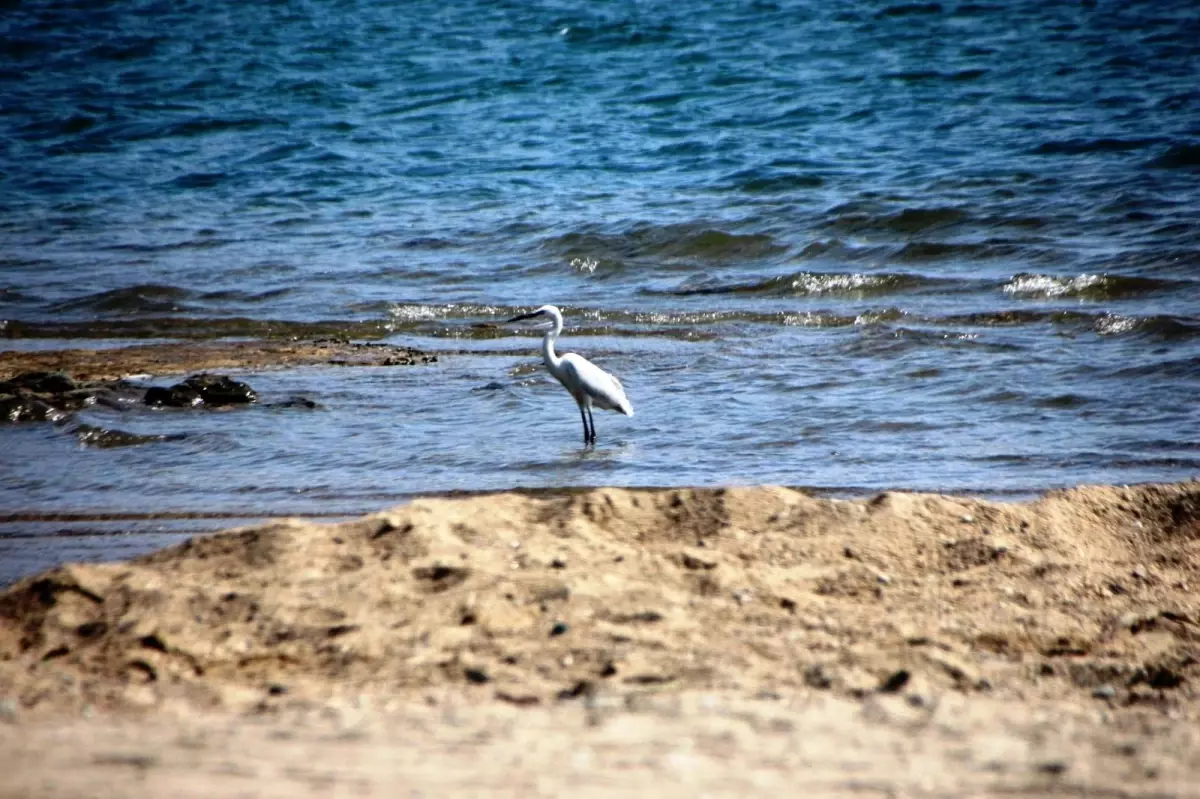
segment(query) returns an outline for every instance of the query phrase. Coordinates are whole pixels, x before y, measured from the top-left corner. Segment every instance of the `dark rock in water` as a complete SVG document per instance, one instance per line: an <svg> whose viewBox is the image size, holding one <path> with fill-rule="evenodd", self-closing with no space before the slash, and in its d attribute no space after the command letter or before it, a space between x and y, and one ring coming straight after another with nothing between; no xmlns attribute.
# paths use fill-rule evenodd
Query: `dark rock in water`
<svg viewBox="0 0 1200 799"><path fill-rule="evenodd" d="M0 422L16 423L20 422L54 420L62 413L79 409L92 402L93 390L81 386L65 374L40 371L33 371L20 374L6 381L0 381Z"/></svg>
<svg viewBox="0 0 1200 799"><path fill-rule="evenodd" d="M124 382L77 382L62 372L29 371L0 382L0 423L57 421L67 414L97 402L119 410L126 410L124 402L135 401L137 389ZM226 376L200 373L168 388L153 387L146 391L142 400L146 405L157 406L187 407L197 405L216 407L255 402L258 395L249 386ZM113 436L113 442L122 436Z"/></svg>
<svg viewBox="0 0 1200 799"><path fill-rule="evenodd" d="M201 404L202 401L199 392L182 384L178 384L169 388L155 386L148 389L144 398L144 404L154 406L185 407Z"/></svg>
<svg viewBox="0 0 1200 799"><path fill-rule="evenodd" d="M206 405L214 406L251 403L257 401L257 394L249 385L222 375L199 374L189 377L182 385L188 385L196 389Z"/></svg>
<svg viewBox="0 0 1200 799"><path fill-rule="evenodd" d="M313 400L300 396L295 396L283 401L272 403L266 406L273 409L301 408L308 409L322 409L324 406Z"/></svg>
<svg viewBox="0 0 1200 799"><path fill-rule="evenodd" d="M128 411L131 403L135 401L134 396L138 392L125 385L119 384L101 385L94 389L89 389L88 392L95 404L121 412Z"/></svg>
<svg viewBox="0 0 1200 799"><path fill-rule="evenodd" d="M202 373L188 377L182 382L168 388L152 387L146 393L144 401L146 405L178 407L189 407L197 405L204 405L212 407L251 403L257 400L257 393L247 384L232 379L227 376Z"/></svg>
<svg viewBox="0 0 1200 799"><path fill-rule="evenodd" d="M154 442L180 440L186 437L182 434L158 435L145 435L84 424L79 424L74 433L82 446L101 448L111 448L140 445Z"/></svg>
<svg viewBox="0 0 1200 799"><path fill-rule="evenodd" d="M36 371L23 373L7 381L0 382L0 391L10 393L15 389L24 389L31 392L45 394L58 394L74 391L79 387L67 374L51 372Z"/></svg>
<svg viewBox="0 0 1200 799"><path fill-rule="evenodd" d="M0 420L13 423L31 421L43 421L54 416L55 408L47 402L36 397L25 394L16 395L10 394L0 394Z"/></svg>

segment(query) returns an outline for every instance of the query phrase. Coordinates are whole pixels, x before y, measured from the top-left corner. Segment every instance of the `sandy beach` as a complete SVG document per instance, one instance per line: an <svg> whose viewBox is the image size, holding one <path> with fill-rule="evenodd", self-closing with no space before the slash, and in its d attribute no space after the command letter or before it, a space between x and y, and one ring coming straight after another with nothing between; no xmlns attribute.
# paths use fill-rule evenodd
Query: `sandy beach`
<svg viewBox="0 0 1200 799"><path fill-rule="evenodd" d="M821 795L1041 795L1180 796L1200 794L1197 738L1200 617L1195 541L1200 535L1200 483L1055 490L1030 503L1002 503L956 496L886 492L867 499L838 500L780 487L555 490L425 499L331 525L292 518L208 535L127 562L67 565L18 581L0 595L0 795L30 797L180 795L298 796L486 793L498 795L732 795L799 788ZM263 347L171 349L174 373L262 357ZM9 361L7 377L29 366L74 367L78 380L112 376L86 360L39 354L29 363ZM165 358L151 347L105 355L116 375ZM343 357L307 344L298 358Z"/></svg>

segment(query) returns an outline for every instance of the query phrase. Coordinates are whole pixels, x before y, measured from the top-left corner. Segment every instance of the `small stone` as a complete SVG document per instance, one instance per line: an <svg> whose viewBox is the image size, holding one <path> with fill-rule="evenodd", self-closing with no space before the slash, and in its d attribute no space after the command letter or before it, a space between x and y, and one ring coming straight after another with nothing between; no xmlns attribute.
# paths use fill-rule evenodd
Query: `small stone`
<svg viewBox="0 0 1200 799"><path fill-rule="evenodd" d="M559 621L553 625L549 633L551 637L555 637L560 636L569 631L569 626L564 622Z"/></svg>
<svg viewBox="0 0 1200 799"><path fill-rule="evenodd" d="M10 699L0 700L0 721L7 722L13 722L16 720L18 711L17 704L14 700Z"/></svg>
<svg viewBox="0 0 1200 799"><path fill-rule="evenodd" d="M879 573L876 577L877 581L883 585L891 584L892 578L885 573Z"/></svg>
<svg viewBox="0 0 1200 799"><path fill-rule="evenodd" d="M910 681L911 673L905 669L900 669L887 677L879 687L879 691L883 693L896 693L906 685Z"/></svg>
<svg viewBox="0 0 1200 799"><path fill-rule="evenodd" d="M586 680L579 680L570 687L562 690L558 693L557 698L560 701L564 701L579 698L589 698L594 696L597 691L597 687L593 682Z"/></svg>
<svg viewBox="0 0 1200 799"><path fill-rule="evenodd" d="M1093 690L1092 693L1093 698L1100 699L1111 699L1115 697L1116 693L1114 686L1107 684L1098 687Z"/></svg>
<svg viewBox="0 0 1200 799"><path fill-rule="evenodd" d="M483 684L489 682L491 678L483 669L477 668L465 668L464 675L469 682L476 684Z"/></svg>
<svg viewBox="0 0 1200 799"><path fill-rule="evenodd" d="M567 562L565 558L559 557L555 557L550 564L551 568L558 569L565 569L567 566Z"/></svg>
<svg viewBox="0 0 1200 799"><path fill-rule="evenodd" d="M822 664L813 664L806 669L804 675L804 680L807 685L811 687L824 690L832 687L834 681L832 675L830 675Z"/></svg>
<svg viewBox="0 0 1200 799"><path fill-rule="evenodd" d="M970 523L974 522L975 518L972 514L965 514L960 517L960 521L964 523Z"/></svg>
<svg viewBox="0 0 1200 799"><path fill-rule="evenodd" d="M540 704L540 698L532 694L518 694L501 691L497 691L496 696L497 700L504 701L519 707L528 707Z"/></svg>
<svg viewBox="0 0 1200 799"><path fill-rule="evenodd" d="M680 556L680 563L686 568L690 570L711 570L717 567L717 562L697 557L687 552L683 552Z"/></svg>
<svg viewBox="0 0 1200 799"><path fill-rule="evenodd" d="M1182 684L1185 680L1184 676L1164 666L1160 666L1151 670L1145 677L1145 681L1150 687L1162 690L1167 690L1175 688Z"/></svg>

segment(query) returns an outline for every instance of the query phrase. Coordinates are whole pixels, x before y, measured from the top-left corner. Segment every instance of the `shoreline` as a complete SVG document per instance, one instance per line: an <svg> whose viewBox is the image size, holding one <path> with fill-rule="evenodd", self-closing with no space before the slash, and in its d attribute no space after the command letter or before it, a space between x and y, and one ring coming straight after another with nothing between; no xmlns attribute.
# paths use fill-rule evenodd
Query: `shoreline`
<svg viewBox="0 0 1200 799"><path fill-rule="evenodd" d="M1190 796L1200 784L1200 604L1193 587L1200 584L1200 480L1174 483L1053 489L1021 502L898 490L845 499L804 488L538 488L417 494L395 508L337 521L274 515L116 562L63 564L0 589L0 796L76 796L103 781L110 796L177 795L323 796L335 791L385 796L397 781L419 790L610 795L614 789L675 795L742 795L776 787L847 796L861 793ZM432 362L436 355L401 347L317 339L304 342L191 342L90 350L5 352L0 380L32 371L69 374L77 396L128 376L315 365L398 366ZM147 514L138 520L210 518L199 513ZM64 514L12 514L43 523ZM93 514L111 524L137 514ZM44 374L29 385L48 386L62 378Z"/></svg>

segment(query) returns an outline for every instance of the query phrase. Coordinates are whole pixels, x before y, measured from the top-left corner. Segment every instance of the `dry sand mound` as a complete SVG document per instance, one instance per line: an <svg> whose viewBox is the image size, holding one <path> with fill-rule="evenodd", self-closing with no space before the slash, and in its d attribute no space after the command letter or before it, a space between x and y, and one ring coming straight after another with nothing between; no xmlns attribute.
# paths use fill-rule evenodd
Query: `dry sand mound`
<svg viewBox="0 0 1200 799"><path fill-rule="evenodd" d="M1127 705L1194 720L1200 664L1200 573L1200 481L1174 485L1082 488L1052 493L1028 505L890 492L868 501L821 500L783 487L700 490L594 490L552 495L509 494L419 501L372 517L339 524L275 523L208 536L126 563L67 566L21 581L0 594L0 692L25 710L144 707L173 703L236 710L294 707L364 695L427 697L448 689L528 707L577 698L701 689L757 698L820 691L857 697L878 692L902 694L916 708L947 692L1022 700L1059 700L1117 710Z"/></svg>

